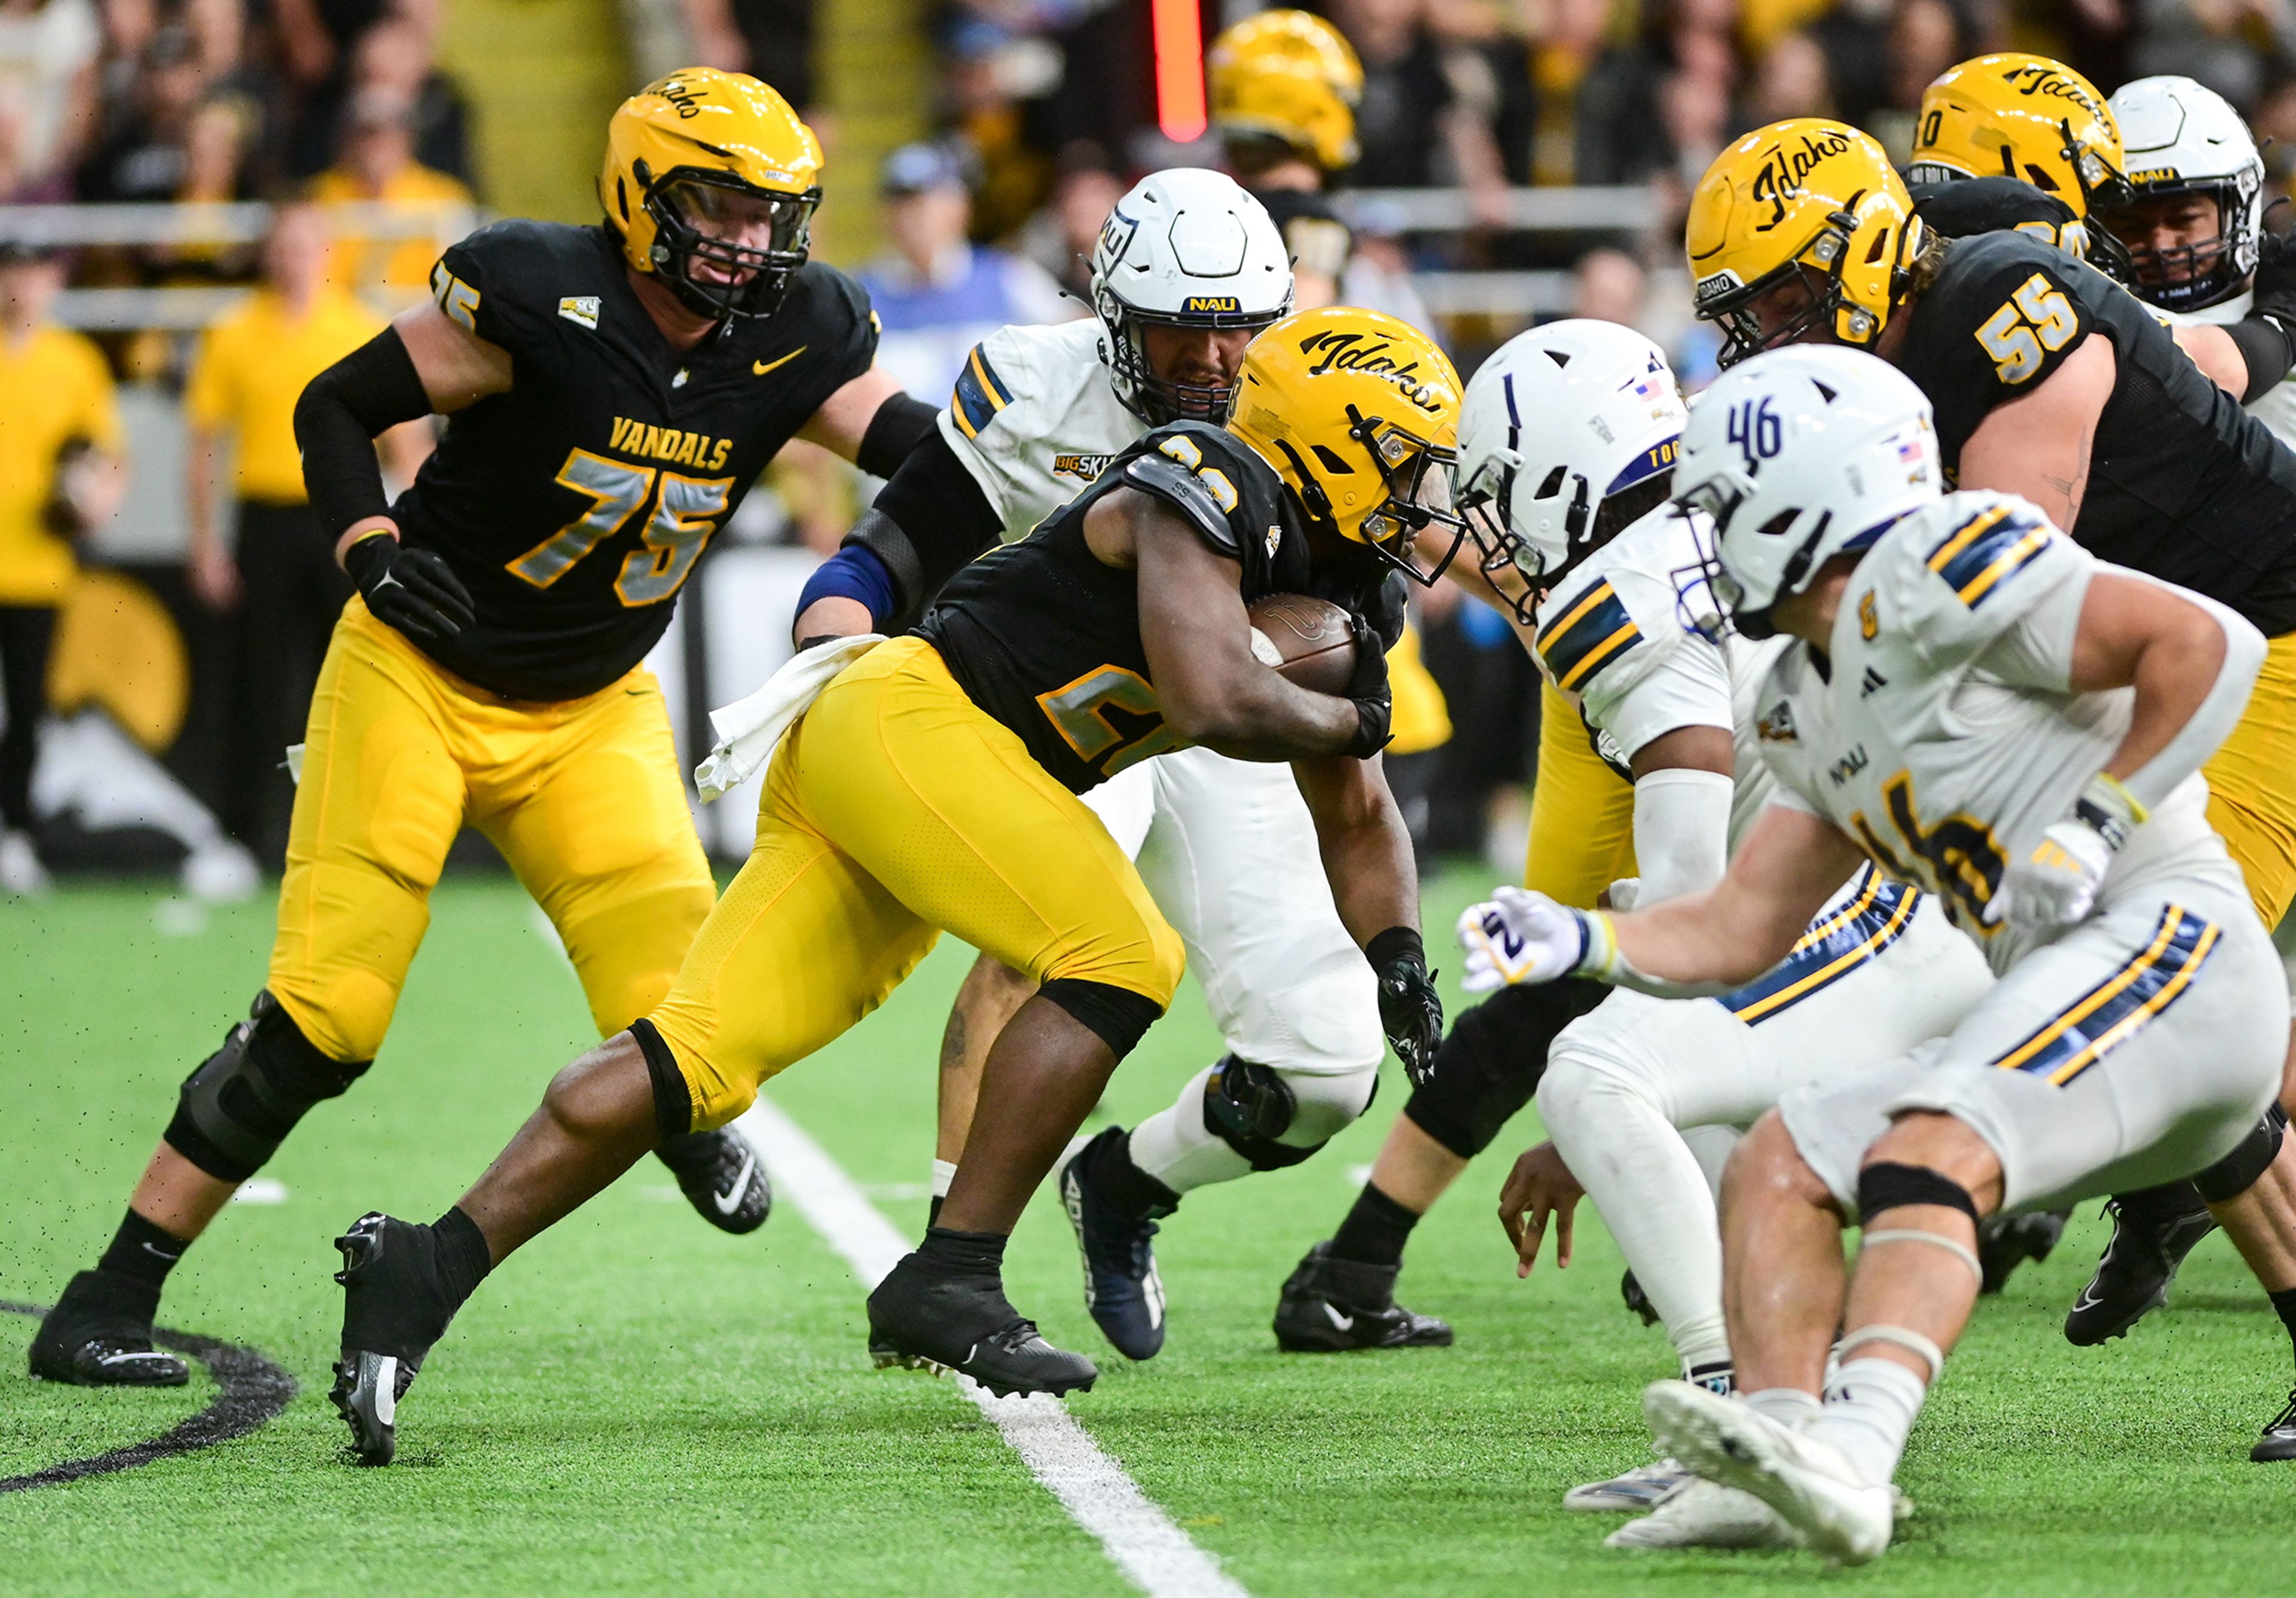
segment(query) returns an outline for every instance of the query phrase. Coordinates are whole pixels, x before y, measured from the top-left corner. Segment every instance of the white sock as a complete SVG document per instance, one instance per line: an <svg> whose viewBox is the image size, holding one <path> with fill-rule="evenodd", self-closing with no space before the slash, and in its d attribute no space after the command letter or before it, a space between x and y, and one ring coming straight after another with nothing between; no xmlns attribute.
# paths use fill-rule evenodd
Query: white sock
<svg viewBox="0 0 2296 1598"><path fill-rule="evenodd" d="M933 1198L947 1198L957 1168L956 1163L936 1159L931 1163L931 1193Z"/></svg>
<svg viewBox="0 0 2296 1598"><path fill-rule="evenodd" d="M1810 1428L1811 1433L1836 1445L1874 1485L1891 1480L1915 1418L1926 1396L1926 1383L1906 1366L1886 1359L1868 1357L1846 1360L1826 1394L1823 1413Z"/></svg>
<svg viewBox="0 0 2296 1598"><path fill-rule="evenodd" d="M1135 1165L1177 1193L1244 1176L1252 1170L1250 1162L1205 1126L1203 1109L1205 1086L1213 1068L1208 1067L1189 1080L1172 1106L1143 1120L1130 1134L1129 1149Z"/></svg>
<svg viewBox="0 0 2296 1598"><path fill-rule="evenodd" d="M1685 1140L1650 1096L1627 1078L1565 1053L1552 1060L1538 1094L1538 1106L1554 1143L1596 1208L1652 1305L1657 1310L1685 1368L1730 1361L1722 1307L1722 1262L1717 1209L1706 1174Z"/></svg>
<svg viewBox="0 0 2296 1598"><path fill-rule="evenodd" d="M1742 1394L1743 1399L1750 1408L1791 1430L1800 1431L1819 1418L1823 1411L1819 1397L1800 1389L1772 1388Z"/></svg>

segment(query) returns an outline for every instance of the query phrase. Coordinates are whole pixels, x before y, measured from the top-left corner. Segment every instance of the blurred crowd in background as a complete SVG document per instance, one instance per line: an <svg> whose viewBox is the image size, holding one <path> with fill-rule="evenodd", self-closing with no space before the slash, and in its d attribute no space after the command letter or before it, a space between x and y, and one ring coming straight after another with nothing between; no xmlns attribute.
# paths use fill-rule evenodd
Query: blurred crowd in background
<svg viewBox="0 0 2296 1598"><path fill-rule="evenodd" d="M227 888L281 857L292 791L275 752L297 736L331 619L348 590L307 516L288 417L302 384L423 291L439 245L478 220L489 197L470 86L439 67L445 0L0 0L0 206L265 201L275 206L260 234L52 250L0 244L0 668L11 725L0 740L0 889L14 884L31 834L51 863L73 857L71 778L35 793L24 703L101 704L108 724L165 764L193 803L156 831ZM1872 131L1903 160L1923 87L1950 64L1991 49L2035 49L2070 62L2107 91L2136 75L2183 72L2217 89L2252 120L2278 192L2296 163L2296 0L1322 0L1363 64L1353 163L1328 176L1357 235L1348 293L1437 326L1464 370L1532 317L1533 307L1443 300L1439 320L1416 297L1447 274L1545 275L1564 287L1534 308L1633 323L1669 348L1692 387L1713 374L1711 335L1688 317L1679 223L1694 180L1733 135L1787 116L1836 114ZM849 160L870 85L832 93L820 0L615 0L624 14L652 5L689 60L758 74L816 125L829 151L832 201L870 225L840 233L885 325L882 357L912 392L940 404L970 345L999 325L1086 316L1086 258L1110 208L1134 177L1162 165L1223 163L1219 142L1160 100L1151 0L944 0L913 15L930 52L931 105L906 108L906 143ZM1533 758L1538 697L1529 665L1495 615L1439 587L1419 619L1456 728L1420 824L1429 849L1510 851L1519 822L1504 819ZM819 452L792 447L726 539L832 551L872 486ZM207 318L91 319L92 341L52 327L67 291L221 289L254 287ZM1610 230L1525 228L1511 205L1522 188L1637 188L1646 217ZM181 530L125 558L48 559L58 535L173 516ZM1451 190L1456 222L1436 226L1381 190ZM404 483L429 447L421 427L386 442L388 475ZM1247 0L1203 0L1194 17L1201 40L1259 9ZM183 654L176 688L137 697L167 648ZM136 423L138 403L162 400L174 431ZM123 471L65 470L87 450ZM430 218L418 226L380 226L377 214ZM595 146L562 152L586 173Z"/></svg>

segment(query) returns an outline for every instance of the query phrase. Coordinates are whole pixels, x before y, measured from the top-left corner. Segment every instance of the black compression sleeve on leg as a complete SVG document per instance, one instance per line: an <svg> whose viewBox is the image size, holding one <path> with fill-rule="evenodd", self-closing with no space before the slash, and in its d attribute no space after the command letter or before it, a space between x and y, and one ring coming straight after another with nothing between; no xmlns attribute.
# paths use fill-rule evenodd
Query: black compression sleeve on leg
<svg viewBox="0 0 2296 1598"><path fill-rule="evenodd" d="M903 393L897 393L882 403L867 425L857 452L856 463L864 471L878 477L890 479L914 448L937 430L938 409Z"/></svg>
<svg viewBox="0 0 2296 1598"><path fill-rule="evenodd" d="M900 609L895 625L912 624L943 582L1003 537L1004 519L936 426L911 451L847 539L875 553L894 576Z"/></svg>
<svg viewBox="0 0 2296 1598"><path fill-rule="evenodd" d="M1548 1047L1561 1029L1609 996L1609 987L1586 979L1570 979L1549 984L1510 986L1459 1016L1436 1053L1429 1078L1407 1100L1404 1112L1433 1140L1461 1158L1472 1160L1490 1144L1505 1124L1530 1100L1545 1070Z"/></svg>
<svg viewBox="0 0 2296 1598"><path fill-rule="evenodd" d="M1937 1206L1956 1209L1967 1216L1974 1225L1980 1218L1977 1204L1968 1191L1941 1173L1929 1168L1894 1162L1879 1162L1862 1168L1857 1180L1857 1196L1860 1215L1867 1222L1886 1210L1906 1206Z"/></svg>
<svg viewBox="0 0 2296 1598"><path fill-rule="evenodd" d="M1042 984L1038 996L1055 1004L1106 1043L1119 1062L1132 1051L1149 1026L1163 1013L1163 1007L1144 995L1089 979L1059 979Z"/></svg>
<svg viewBox="0 0 2296 1598"><path fill-rule="evenodd" d="M494 1263L486 1239L475 1222L457 1206L444 1213L431 1228L439 1246L439 1260L443 1283L455 1306L458 1308L489 1273Z"/></svg>
<svg viewBox="0 0 2296 1598"><path fill-rule="evenodd" d="M389 327L310 381L296 405L293 423L311 505L331 541L360 520L389 512L373 440L390 427L430 415L432 408L420 375L397 330Z"/></svg>
<svg viewBox="0 0 2296 1598"><path fill-rule="evenodd" d="M2255 1184L2277 1157L2286 1126L2286 1114L2276 1102L2229 1154L2192 1177L2193 1185L2207 1203L2223 1203L2236 1198Z"/></svg>
<svg viewBox="0 0 2296 1598"><path fill-rule="evenodd" d="M693 1108L691 1091L669 1046L649 1020L642 1019L632 1023L629 1031L640 1048L648 1069L660 1137L664 1141L693 1131Z"/></svg>

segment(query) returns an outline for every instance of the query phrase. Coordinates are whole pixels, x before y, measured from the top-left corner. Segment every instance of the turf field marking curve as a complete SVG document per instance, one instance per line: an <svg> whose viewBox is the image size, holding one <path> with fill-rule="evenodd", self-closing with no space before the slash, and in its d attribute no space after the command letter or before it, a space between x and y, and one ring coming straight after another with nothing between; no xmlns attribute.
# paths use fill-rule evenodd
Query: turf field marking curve
<svg viewBox="0 0 2296 1598"><path fill-rule="evenodd" d="M999 1399L965 1376L954 1379L1073 1519L1095 1537L1123 1574L1151 1598L1248 1598L1247 1592L1150 1500L1118 1463L1098 1446L1058 1399L1046 1395ZM778 1191L872 1288L910 1250L909 1244L827 1152L787 1114L762 1096L736 1124L759 1151Z"/></svg>
<svg viewBox="0 0 2296 1598"><path fill-rule="evenodd" d="M156 1343L198 1358L218 1384L218 1395L208 1406L156 1438L82 1459L64 1462L34 1472L0 1479L0 1494L40 1488L129 1469L251 1434L277 1416L298 1392L294 1378L254 1349L193 1334L162 1329L152 1334ZM44 1307L0 1299L0 1311L37 1317L46 1313Z"/></svg>

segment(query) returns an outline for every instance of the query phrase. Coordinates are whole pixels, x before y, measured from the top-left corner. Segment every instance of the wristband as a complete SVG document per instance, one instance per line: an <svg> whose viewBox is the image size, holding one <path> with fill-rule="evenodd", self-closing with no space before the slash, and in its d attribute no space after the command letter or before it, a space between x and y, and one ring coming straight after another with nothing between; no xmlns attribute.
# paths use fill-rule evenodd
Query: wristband
<svg viewBox="0 0 2296 1598"><path fill-rule="evenodd" d="M1406 961L1423 971L1427 963L1422 934L1416 928L1398 924L1377 934L1364 947L1365 957L1375 970L1382 969L1399 960Z"/></svg>
<svg viewBox="0 0 2296 1598"><path fill-rule="evenodd" d="M2095 832L2114 852L2124 848L2135 829L2147 819L2149 813L2123 783L2108 773L2099 772L2084 789L2073 806L2075 817Z"/></svg>

